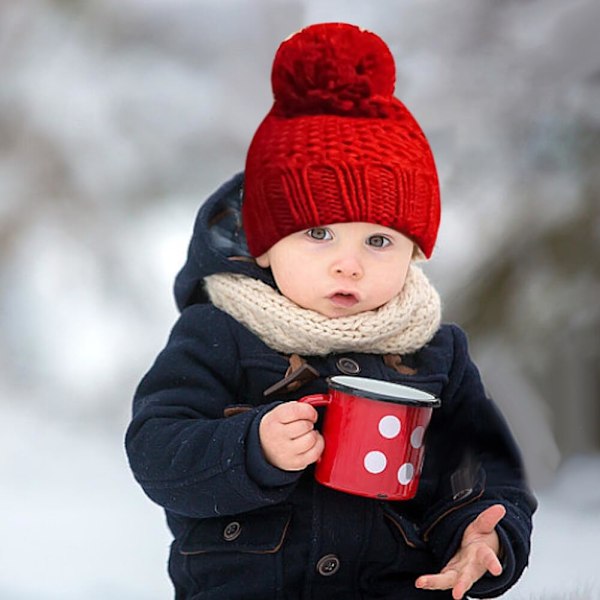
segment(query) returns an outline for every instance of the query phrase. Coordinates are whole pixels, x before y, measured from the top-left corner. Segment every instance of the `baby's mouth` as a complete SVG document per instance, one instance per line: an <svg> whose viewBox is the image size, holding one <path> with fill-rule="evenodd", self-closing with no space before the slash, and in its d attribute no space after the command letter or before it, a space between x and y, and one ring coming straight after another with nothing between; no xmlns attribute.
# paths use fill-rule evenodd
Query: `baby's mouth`
<svg viewBox="0 0 600 600"><path fill-rule="evenodd" d="M329 297L333 304L340 307L347 308L352 307L360 301L355 294L351 293L342 292L338 292L333 294Z"/></svg>

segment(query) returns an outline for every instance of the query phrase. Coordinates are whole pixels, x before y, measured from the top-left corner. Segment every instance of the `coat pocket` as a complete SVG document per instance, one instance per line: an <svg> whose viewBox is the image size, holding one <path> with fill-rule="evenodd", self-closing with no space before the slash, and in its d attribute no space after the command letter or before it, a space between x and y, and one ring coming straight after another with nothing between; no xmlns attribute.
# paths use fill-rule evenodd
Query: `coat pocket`
<svg viewBox="0 0 600 600"><path fill-rule="evenodd" d="M412 521L410 521L395 511L393 509L390 505L386 504L383 507L383 515L388 523L400 536L408 548L419 549L425 549L425 543L419 535L417 527Z"/></svg>
<svg viewBox="0 0 600 600"><path fill-rule="evenodd" d="M280 505L266 509L261 509L239 515L206 519L201 520L191 527L182 540L180 547L180 553L184 555L191 555L215 552L236 552L258 554L264 554L275 553L281 548L290 523L292 512L292 507L288 505Z"/></svg>
<svg viewBox="0 0 600 600"><path fill-rule="evenodd" d="M395 598L415 598L424 595L415 590L414 581L419 575L437 571L435 560L420 535L416 524L397 510L392 503L382 503L380 508L375 513L372 540L361 576L361 587L368 592L368 597Z"/></svg>
<svg viewBox="0 0 600 600"><path fill-rule="evenodd" d="M268 599L279 600L283 598L283 547L292 519L292 507L288 505L280 505L238 515L206 519L196 522L184 535L179 546L180 561L187 587L190 591L187 597L197 600L262 600Z"/></svg>
<svg viewBox="0 0 600 600"><path fill-rule="evenodd" d="M460 466L457 470L453 472L450 478L450 485L446 495L433 507L429 516L420 528L420 532L424 540L428 542L431 534L435 527L451 514L480 499L485 492L485 483L486 479L484 470L480 467L469 473L464 473L464 467Z"/></svg>

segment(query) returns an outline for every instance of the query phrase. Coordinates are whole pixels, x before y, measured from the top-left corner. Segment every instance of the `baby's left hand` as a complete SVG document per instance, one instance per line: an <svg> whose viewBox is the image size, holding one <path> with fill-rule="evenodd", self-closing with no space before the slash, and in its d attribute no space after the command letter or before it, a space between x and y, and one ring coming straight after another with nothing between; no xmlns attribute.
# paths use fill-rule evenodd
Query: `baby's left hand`
<svg viewBox="0 0 600 600"><path fill-rule="evenodd" d="M424 575L418 578L415 584L417 588L433 590L443 590L452 589L452 596L454 600L460 600L471 587L477 581L488 571L493 575L497 576L501 574L502 567L498 557L500 543L495 527L506 514L506 510L500 503L490 507L478 515L476 519L468 525L464 532L460 548L440 573Z"/></svg>

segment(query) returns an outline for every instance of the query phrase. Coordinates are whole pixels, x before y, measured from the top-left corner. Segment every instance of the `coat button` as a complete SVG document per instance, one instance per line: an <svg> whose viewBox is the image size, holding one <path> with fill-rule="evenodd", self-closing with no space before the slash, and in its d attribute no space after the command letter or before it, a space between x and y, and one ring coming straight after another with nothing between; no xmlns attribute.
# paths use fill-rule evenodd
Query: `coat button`
<svg viewBox="0 0 600 600"><path fill-rule="evenodd" d="M330 576L336 573L340 566L340 560L335 554L329 554L322 557L317 563L316 568L318 573L323 576Z"/></svg>
<svg viewBox="0 0 600 600"><path fill-rule="evenodd" d="M223 533L223 538L227 541L232 541L238 538L241 533L241 527L240 522L234 521L225 526Z"/></svg>
<svg viewBox="0 0 600 600"><path fill-rule="evenodd" d="M354 360L350 358L344 357L337 360L336 367L343 373L347 375L355 375L360 373L361 369L359 364Z"/></svg>

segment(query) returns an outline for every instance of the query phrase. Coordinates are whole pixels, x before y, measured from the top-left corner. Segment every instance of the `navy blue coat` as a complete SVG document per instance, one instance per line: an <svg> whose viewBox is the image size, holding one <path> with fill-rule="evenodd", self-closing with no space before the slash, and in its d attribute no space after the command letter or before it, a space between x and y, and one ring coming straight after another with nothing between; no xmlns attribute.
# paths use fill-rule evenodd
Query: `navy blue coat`
<svg viewBox="0 0 600 600"><path fill-rule="evenodd" d="M181 313L166 346L137 389L126 444L132 472L149 497L164 508L174 538L168 567L179 600L411 599L450 598L450 593L417 590L413 584L419 574L437 572L458 549L465 527L484 509L500 501L508 511L498 528L503 551L504 572L499 577L485 576L471 590L472 597L493 597L501 594L517 580L527 563L530 547L531 517L536 504L527 487L519 452L501 414L485 393L477 369L468 356L466 335L455 325L443 325L429 344L401 361L409 369L393 369L378 355L351 353L321 357L303 357L319 374L294 392L284 386L265 397L264 391L283 379L290 362L231 317L210 304L203 289L202 278L214 272L235 271L273 283L270 273L250 261L238 219L242 179L239 174L215 193L199 210L187 262L176 279L175 294ZM268 464L262 453L257 429L262 416L278 403L326 390L326 378L344 371L348 366L339 358L349 358L359 365L361 375L407 384L437 395L443 403L435 411L428 431L426 456L417 497L405 502L375 500L337 492L314 482L312 466L301 472L286 472Z"/></svg>

